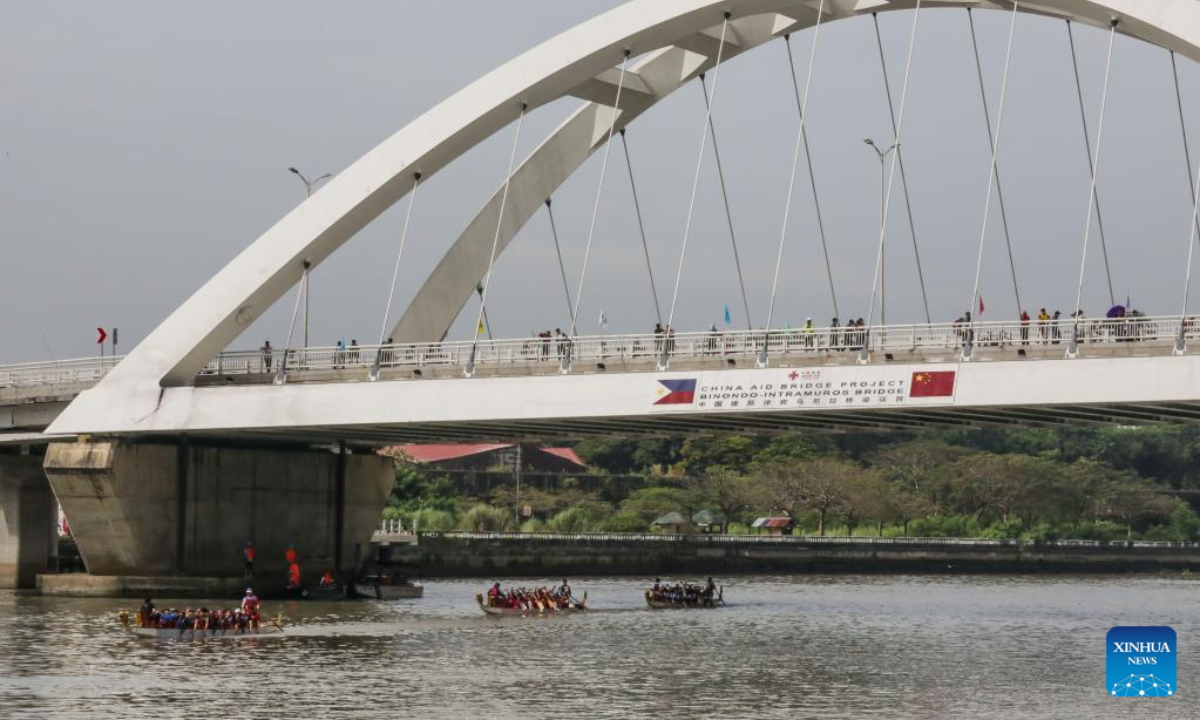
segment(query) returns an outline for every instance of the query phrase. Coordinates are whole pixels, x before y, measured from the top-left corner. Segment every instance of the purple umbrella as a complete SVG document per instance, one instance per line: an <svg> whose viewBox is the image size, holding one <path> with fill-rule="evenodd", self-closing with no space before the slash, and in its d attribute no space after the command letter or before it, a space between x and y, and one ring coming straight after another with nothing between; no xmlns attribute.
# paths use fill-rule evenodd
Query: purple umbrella
<svg viewBox="0 0 1200 720"><path fill-rule="evenodd" d="M1124 306L1116 305L1109 309L1106 314L1106 317L1110 319L1120 318L1124 318L1126 314L1126 309Z"/></svg>

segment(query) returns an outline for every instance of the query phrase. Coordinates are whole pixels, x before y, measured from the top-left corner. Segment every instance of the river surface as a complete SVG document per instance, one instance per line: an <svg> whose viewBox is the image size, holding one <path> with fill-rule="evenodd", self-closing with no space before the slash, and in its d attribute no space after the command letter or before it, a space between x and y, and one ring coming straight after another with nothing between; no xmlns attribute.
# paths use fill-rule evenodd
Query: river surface
<svg viewBox="0 0 1200 720"><path fill-rule="evenodd" d="M540 619L484 617L473 602L481 581L430 581L423 600L265 603L267 614L282 609L290 626L283 637L184 643L136 639L120 632L113 615L137 604L113 600L52 598L0 593L0 718L118 717L122 718L359 717L414 718L1017 718L1200 717L1200 584L1200 580L1173 576L1095 577L1004 576L842 576L740 577L726 580L727 608L697 611L645 610L640 593L650 579L579 579L572 582L577 595L586 589L594 612ZM1113 625L1170 625L1178 632L1179 691L1172 699L1114 699L1105 693L1105 634Z"/></svg>

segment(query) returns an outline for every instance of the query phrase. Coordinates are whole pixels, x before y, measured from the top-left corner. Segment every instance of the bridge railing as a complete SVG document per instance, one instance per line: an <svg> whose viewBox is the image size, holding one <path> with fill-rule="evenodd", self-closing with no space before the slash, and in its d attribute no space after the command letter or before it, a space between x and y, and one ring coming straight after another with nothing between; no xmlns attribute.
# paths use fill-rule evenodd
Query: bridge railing
<svg viewBox="0 0 1200 720"><path fill-rule="evenodd" d="M767 358L853 351L888 352L923 351L955 353L968 343L977 348L1017 347L1042 348L1069 343L1073 332L1080 344L1139 342L1173 343L1179 336L1183 317L1139 317L1046 321L1008 321L899 325L873 327L804 327L773 330L714 330L698 332L546 337L430 343L305 348L289 350L223 352L206 367L205 374L276 373L286 361L286 370L399 369L506 365L518 363L619 362L636 360L737 358L752 360L766 353ZM1186 339L1200 339L1200 318L1188 316Z"/></svg>
<svg viewBox="0 0 1200 720"><path fill-rule="evenodd" d="M121 361L124 356L116 356L29 363L0 366L0 387L8 386L19 387L53 385L68 385L98 381Z"/></svg>
<svg viewBox="0 0 1200 720"><path fill-rule="evenodd" d="M749 363L762 356L779 359L867 350L873 353L920 351L952 355L969 343L977 349L1013 347L1049 350L1069 343L1073 333L1083 353L1093 346L1118 343L1161 343L1165 353L1183 332L1186 341L1200 341L1200 316L1164 316L1045 321L1001 321L880 326L872 328L807 326L770 330L711 330L698 332L545 337L450 342L237 351L222 352L202 369L202 375L276 374L282 366L288 371L361 369L409 369L526 364L543 364L565 367L572 363L588 363L727 358ZM98 381L121 360L119 356L0 366L0 387L66 384Z"/></svg>

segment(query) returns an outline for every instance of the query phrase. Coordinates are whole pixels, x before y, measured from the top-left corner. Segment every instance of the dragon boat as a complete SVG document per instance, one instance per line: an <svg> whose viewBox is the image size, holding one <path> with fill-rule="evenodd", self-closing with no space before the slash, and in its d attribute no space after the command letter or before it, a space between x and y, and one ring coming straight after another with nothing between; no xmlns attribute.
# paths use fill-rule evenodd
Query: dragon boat
<svg viewBox="0 0 1200 720"><path fill-rule="evenodd" d="M654 593L650 590L645 591L645 600L648 607L652 609L711 609L724 606L723 592L724 586L720 586L715 596L708 600L698 598L691 602L677 602L653 598Z"/></svg>
<svg viewBox="0 0 1200 720"><path fill-rule="evenodd" d="M492 607L487 604L484 594L476 593L476 601L482 611L489 616L518 616L522 617L539 616L549 616L553 615L575 613L586 610L587 594L586 591L580 600L571 602L567 608L557 608L538 601L534 603L535 607L527 608Z"/></svg>
<svg viewBox="0 0 1200 720"><path fill-rule="evenodd" d="M221 630L217 629L201 630L170 628L159 628L141 627L135 623L136 613L132 616L128 613L123 611L118 614L118 620L125 631L134 636L143 638L167 640L243 639L264 636L280 635L284 632L282 614L261 624L259 628L242 630L234 629Z"/></svg>

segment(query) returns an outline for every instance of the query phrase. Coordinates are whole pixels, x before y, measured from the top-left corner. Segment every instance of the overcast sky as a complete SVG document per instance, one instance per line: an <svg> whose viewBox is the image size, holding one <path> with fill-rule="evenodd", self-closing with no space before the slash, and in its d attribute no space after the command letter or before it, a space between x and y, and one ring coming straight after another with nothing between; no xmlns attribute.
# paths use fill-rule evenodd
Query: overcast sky
<svg viewBox="0 0 1200 720"><path fill-rule="evenodd" d="M3 3L0 21L0 363L95 355L95 326L118 327L126 351L235 255L304 198L304 187L285 170L292 164L311 174L339 171L445 97L535 44L620 3L616 0L459 0L336 3L303 1L175 3L117 1ZM999 159L1025 308L1073 309L1088 200L1087 164L1063 23L1022 15L1018 27ZM1098 183L1117 296L1154 315L1179 312L1191 208L1167 52L1118 37ZM951 320L969 304L987 185L989 160L965 11L936 9L922 15L903 139L917 230L935 320ZM879 164L862 138L892 141L870 19L829 24L822 32L809 108L810 137L842 318L868 313L878 215ZM721 71L714 113L754 321L765 321L797 122L783 44L777 41L731 62ZM670 301L703 119L700 89L693 83L635 123L629 133L660 294ZM377 220L313 273L312 343L377 341L403 216L400 205ZM602 308L613 332L648 331L655 319L622 156L614 152L580 312L580 332L595 333ZM416 207L393 318L504 175L511 126L427 183ZM488 312L498 337L570 325L546 217L538 214L497 264ZM712 156L702 183L675 323L682 331L720 323L727 304L737 327L745 324ZM807 177L798 180L775 322L826 324L832 312ZM923 319L911 243L899 198L888 237L887 318L892 324ZM556 196L555 209L574 292L600 167L597 155ZM995 204L981 283L989 320L1017 313ZM1004 14L976 13L993 113L997 108L1008 22ZM1085 94L1095 131L1106 39L1101 30L1077 28ZM284 341L295 295L288 295L236 342L237 348ZM897 103L912 15L881 16ZM520 152L528 152L580 103L567 99L541 109L526 123ZM1109 305L1097 234L1093 231L1083 308L1094 316ZM1185 105L1193 132L1200 121L1197 69L1182 59ZM802 79L812 38L811 30L792 38ZM451 337L470 335L474 311L461 318Z"/></svg>

